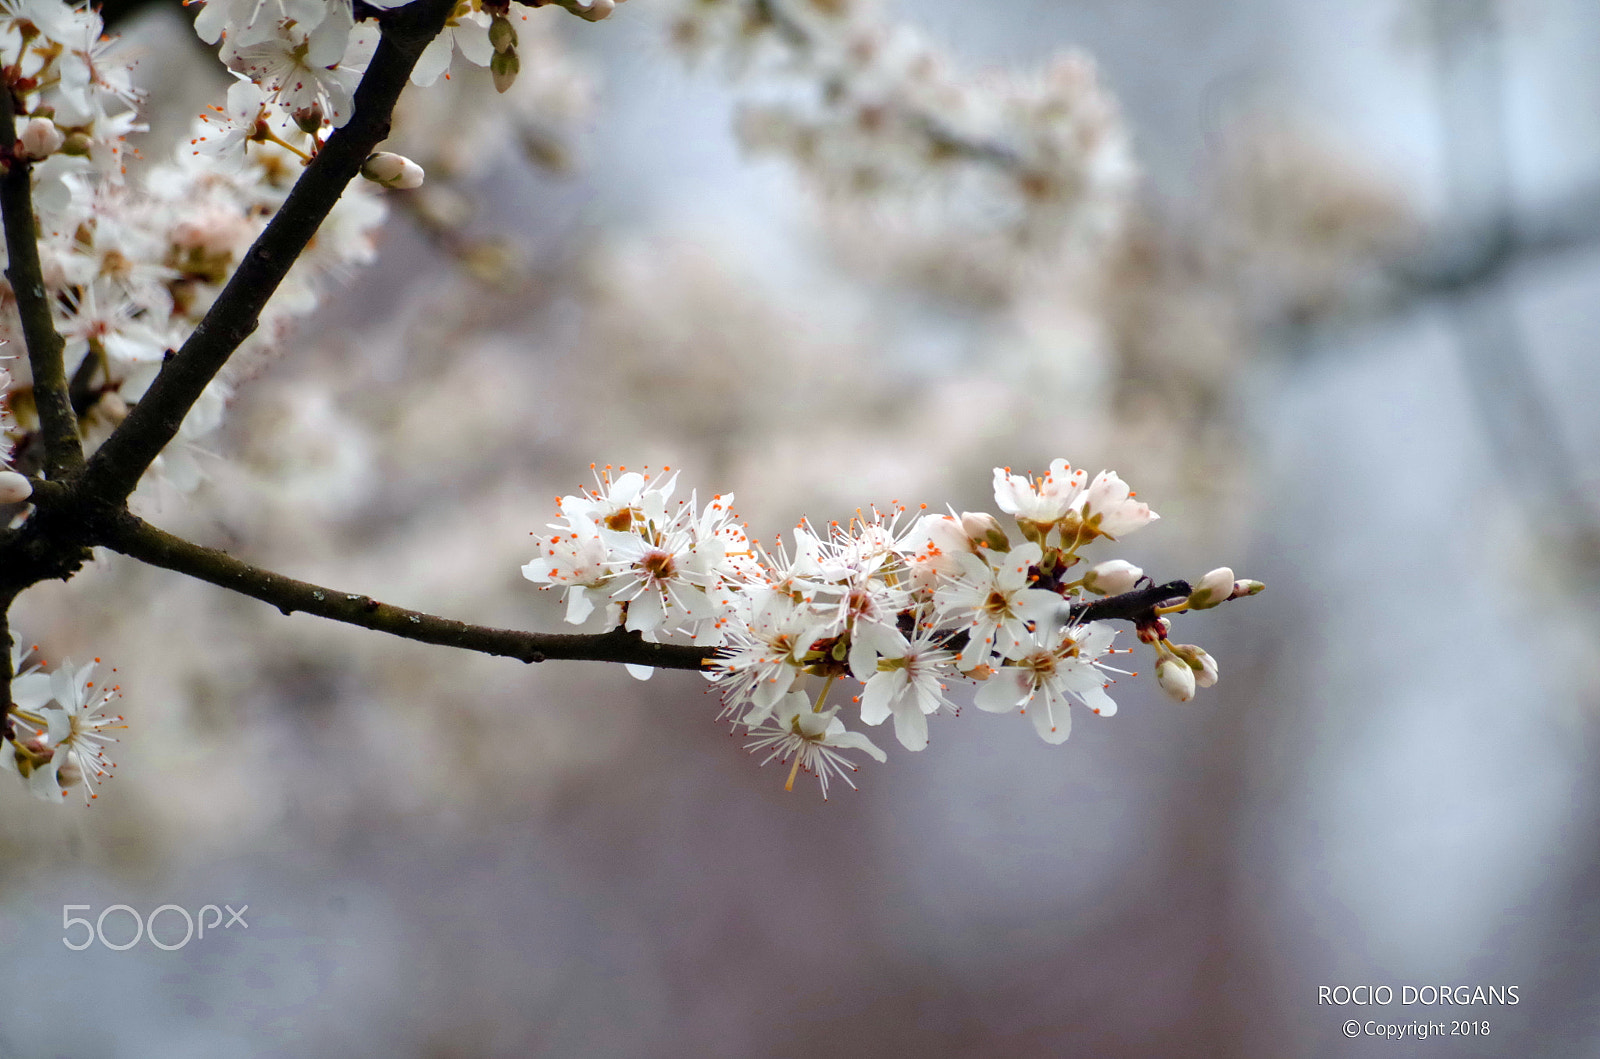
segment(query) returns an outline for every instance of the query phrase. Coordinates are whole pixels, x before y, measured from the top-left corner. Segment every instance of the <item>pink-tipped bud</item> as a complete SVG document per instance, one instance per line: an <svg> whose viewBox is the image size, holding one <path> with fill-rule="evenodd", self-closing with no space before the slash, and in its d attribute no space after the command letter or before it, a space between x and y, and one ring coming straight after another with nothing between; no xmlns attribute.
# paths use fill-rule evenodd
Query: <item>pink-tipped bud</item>
<svg viewBox="0 0 1600 1059"><path fill-rule="evenodd" d="M1209 609L1231 598L1234 586L1234 574L1230 568L1222 567L1208 572L1195 587L1187 601L1189 608L1194 610Z"/></svg>
<svg viewBox="0 0 1600 1059"><path fill-rule="evenodd" d="M0 472L0 503L17 503L27 500L32 494L32 486L28 479L18 472L8 470Z"/></svg>
<svg viewBox="0 0 1600 1059"><path fill-rule="evenodd" d="M1083 576L1083 587L1089 591L1101 595L1115 595L1131 591L1143 576L1142 569L1123 560L1111 560L1097 564Z"/></svg>
<svg viewBox="0 0 1600 1059"><path fill-rule="evenodd" d="M1240 598L1259 594L1266 587L1263 582L1247 579L1235 580L1230 598Z"/></svg>
<svg viewBox="0 0 1600 1059"><path fill-rule="evenodd" d="M1157 680L1162 688L1170 697L1179 702L1188 702L1194 697L1196 686L1195 672L1186 662L1174 657L1164 657L1157 667Z"/></svg>
<svg viewBox="0 0 1600 1059"><path fill-rule="evenodd" d="M35 117L28 120L19 131L17 141L28 158L36 161L44 159L58 151L65 145L66 138L53 121L46 117Z"/></svg>
<svg viewBox="0 0 1600 1059"><path fill-rule="evenodd" d="M403 156L389 152L375 152L368 157L361 169L362 176L388 188L403 190L413 189L422 186L424 179L424 171L418 164Z"/></svg>

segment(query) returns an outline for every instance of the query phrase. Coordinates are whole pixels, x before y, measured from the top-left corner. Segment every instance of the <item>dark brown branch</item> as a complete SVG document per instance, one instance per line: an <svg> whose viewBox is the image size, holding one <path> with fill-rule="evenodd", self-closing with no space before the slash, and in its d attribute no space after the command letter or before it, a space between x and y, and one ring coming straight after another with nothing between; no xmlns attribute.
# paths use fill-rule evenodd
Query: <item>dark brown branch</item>
<svg viewBox="0 0 1600 1059"><path fill-rule="evenodd" d="M11 705L11 683L14 676L11 657L12 639L9 627L8 615L11 598L5 598L0 604L0 753L8 753L8 749L3 745L3 741L11 737L12 727L9 716Z"/></svg>
<svg viewBox="0 0 1600 1059"><path fill-rule="evenodd" d="M64 341L54 326L49 298L45 286L38 246L38 234L31 196L31 163L21 155L16 139L16 100L8 86L0 86L0 153L7 168L0 180L0 210L3 214L8 264L5 272L15 296L25 338L33 384L33 395L45 444L47 476L59 480L83 467L83 453L78 431L78 421L71 404L63 357Z"/></svg>
<svg viewBox="0 0 1600 1059"><path fill-rule="evenodd" d="M1151 585L1118 595L1075 604L1071 608L1072 620L1078 622L1087 622L1101 620L1126 620L1138 624L1155 619L1155 608L1163 604L1188 597L1192 590L1190 583L1183 580L1176 580L1158 585Z"/></svg>
<svg viewBox="0 0 1600 1059"><path fill-rule="evenodd" d="M218 550L200 546L153 527L123 510L95 518L91 533L94 540L134 559L182 573L269 603L287 615L299 611L412 640L533 662L555 659L619 662L662 668L700 670L715 653L713 648L645 642L638 634L617 630L602 634L542 634L474 625L383 603L364 595L342 592L260 569Z"/></svg>
<svg viewBox="0 0 1600 1059"><path fill-rule="evenodd" d="M388 136L393 108L422 50L441 30L455 0L418 0L406 7L383 13L381 41L356 91L352 116L346 125L334 131L295 184L286 201L245 256L220 295L180 350L170 358L141 400L89 461L83 477L87 494L115 504L127 498L153 460L174 437L187 413L237 348L256 328L263 308L375 146Z"/></svg>

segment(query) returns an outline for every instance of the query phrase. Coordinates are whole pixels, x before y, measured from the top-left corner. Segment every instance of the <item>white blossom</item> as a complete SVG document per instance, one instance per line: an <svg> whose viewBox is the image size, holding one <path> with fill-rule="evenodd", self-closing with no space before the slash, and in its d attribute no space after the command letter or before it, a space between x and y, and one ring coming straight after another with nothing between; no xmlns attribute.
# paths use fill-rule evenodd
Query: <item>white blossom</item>
<svg viewBox="0 0 1600 1059"><path fill-rule="evenodd" d="M825 800L830 774L841 778L855 790L855 785L847 773L858 770L844 755L845 751L862 751L881 763L887 756L864 735L849 732L833 711L815 713L808 697L803 692L794 692L785 696L777 706L772 716L750 732L753 738L745 747L751 752L768 751L761 764L793 761L785 788L791 791L797 772L804 771L817 777Z"/></svg>

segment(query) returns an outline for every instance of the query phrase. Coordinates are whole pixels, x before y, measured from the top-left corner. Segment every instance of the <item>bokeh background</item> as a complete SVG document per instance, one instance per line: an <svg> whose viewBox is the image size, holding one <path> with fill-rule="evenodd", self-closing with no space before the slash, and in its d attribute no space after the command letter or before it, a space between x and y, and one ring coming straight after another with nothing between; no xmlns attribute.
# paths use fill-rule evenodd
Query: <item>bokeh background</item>
<svg viewBox="0 0 1600 1059"><path fill-rule="evenodd" d="M832 154L799 150L782 116L819 85L816 63L718 23L717 5L634 0L598 26L546 9L524 35L525 90L506 104L458 69L456 95L418 96L396 135L431 174L423 193L396 197L378 264L352 277L279 359L249 366L208 483L194 496L145 495L151 520L289 574L475 622L558 630L561 607L518 575L558 496L587 482L590 462L681 467L685 487L728 492L758 535L893 500L990 509L989 468L1115 467L1164 518L1117 552L1167 579L1227 564L1270 585L1262 597L1178 620L1221 661L1222 682L1181 706L1142 680L1120 682L1114 719L1080 715L1070 742L1050 748L1016 715L939 718L926 752L890 751L826 800L743 754L698 676L661 672L646 684L599 663L524 666L332 626L106 555L76 580L25 595L12 625L53 659L103 657L126 690L119 774L92 808L36 805L20 788L0 790L0 1056L1573 1056L1600 1051L1600 791L1596 790L1600 439L1600 8L1580 0L984 0L819 5L944 54L930 81L977 101L1028 90L1064 49L1092 58L1054 88L1083 106L1096 163L1042 221L996 189L901 161L879 189L839 175L896 144L822 137ZM64 948L60 906L249 904L248 925L169 951ZM118 27L149 54L152 138L174 137L222 81L174 5L132 9ZM1319 1006L1319 986L1518 986L1515 1007ZM1343 1021L1444 1021L1487 1021L1490 1036L1409 1042L1343 1037Z"/></svg>

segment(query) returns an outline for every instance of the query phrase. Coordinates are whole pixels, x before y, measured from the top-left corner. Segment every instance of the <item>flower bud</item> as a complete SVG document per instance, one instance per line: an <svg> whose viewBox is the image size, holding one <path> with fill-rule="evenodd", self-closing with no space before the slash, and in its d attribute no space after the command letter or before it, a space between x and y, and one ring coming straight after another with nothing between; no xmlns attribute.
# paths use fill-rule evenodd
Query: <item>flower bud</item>
<svg viewBox="0 0 1600 1059"><path fill-rule="evenodd" d="M1189 608L1195 610L1208 609L1216 606L1230 598L1234 587L1234 573L1229 567L1221 567L1208 572L1195 587L1187 601Z"/></svg>
<svg viewBox="0 0 1600 1059"><path fill-rule="evenodd" d="M519 41L515 29L505 15L495 14L489 29L489 40L495 52L502 54L513 51Z"/></svg>
<svg viewBox="0 0 1600 1059"><path fill-rule="evenodd" d="M975 547L980 543L994 551L1010 551L1010 541L994 515L982 512L963 512L960 517L962 528Z"/></svg>
<svg viewBox="0 0 1600 1059"><path fill-rule="evenodd" d="M56 772L56 781L63 790L72 788L83 781L84 775L77 762L70 757L61 763Z"/></svg>
<svg viewBox="0 0 1600 1059"><path fill-rule="evenodd" d="M1130 591L1143 576L1143 570L1123 560L1111 560L1097 564L1083 576L1083 585L1088 591L1101 595L1115 595Z"/></svg>
<svg viewBox="0 0 1600 1059"><path fill-rule="evenodd" d="M404 190L420 187L424 180L424 172L420 166L403 156L389 152L376 152L368 156L361 169L362 176L388 188Z"/></svg>
<svg viewBox="0 0 1600 1059"><path fill-rule="evenodd" d="M18 503L26 500L32 495L32 486L28 479L18 472L8 470L0 472L0 503Z"/></svg>
<svg viewBox="0 0 1600 1059"><path fill-rule="evenodd" d="M1196 684L1200 687L1211 687L1217 682L1219 672L1216 660L1203 649L1195 645L1176 644L1170 645L1173 653L1187 664L1194 673Z"/></svg>
<svg viewBox="0 0 1600 1059"><path fill-rule="evenodd" d="M1240 598L1259 594L1266 587L1263 582L1247 579L1235 580L1230 598Z"/></svg>
<svg viewBox="0 0 1600 1059"><path fill-rule="evenodd" d="M29 159L36 161L49 157L64 146L66 137L50 118L37 116L28 120L19 131L17 140L23 151Z"/></svg>
<svg viewBox="0 0 1600 1059"><path fill-rule="evenodd" d="M291 115L292 120L299 129L307 135L314 137L319 133L325 123L325 115L320 103L314 102L308 106L295 109Z"/></svg>
<svg viewBox="0 0 1600 1059"><path fill-rule="evenodd" d="M1162 659L1157 668L1157 680L1161 687L1170 697L1179 702L1189 702L1195 694L1196 682L1195 672L1187 663L1178 658L1169 656Z"/></svg>
<svg viewBox="0 0 1600 1059"><path fill-rule="evenodd" d="M75 131L66 137L61 152L73 156L89 156L92 146L92 140L87 134L81 131Z"/></svg>
<svg viewBox="0 0 1600 1059"><path fill-rule="evenodd" d="M491 58L489 67L492 79L497 92L504 93L512 86L520 70L520 62L514 49L506 52L496 52Z"/></svg>

